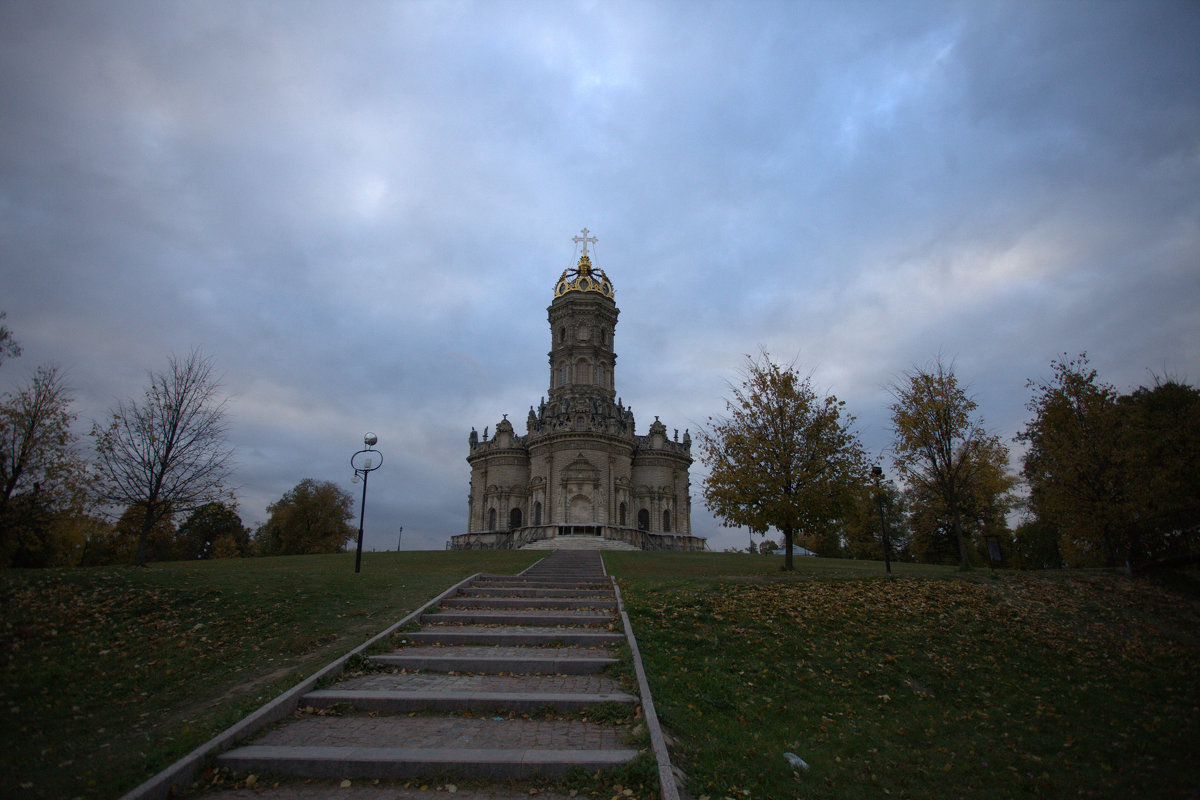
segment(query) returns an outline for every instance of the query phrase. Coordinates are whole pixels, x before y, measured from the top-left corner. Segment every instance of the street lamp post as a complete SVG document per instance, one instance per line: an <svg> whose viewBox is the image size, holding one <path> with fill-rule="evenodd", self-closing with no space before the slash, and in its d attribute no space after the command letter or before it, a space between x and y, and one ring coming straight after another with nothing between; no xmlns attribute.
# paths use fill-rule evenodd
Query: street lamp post
<svg viewBox="0 0 1200 800"><path fill-rule="evenodd" d="M882 541L886 573L891 574L890 557L890 545L884 510L884 502L882 490L882 484L883 472L880 466L876 465L872 467L872 476L875 482L877 499L879 511Z"/></svg>
<svg viewBox="0 0 1200 800"><path fill-rule="evenodd" d="M383 458L379 451L372 449L377 442L377 436L369 431L364 437L365 448L353 454L351 458L351 465L354 472L354 483L361 477L363 485L356 553L355 568L355 573L360 573L363 541L363 524L365 512L365 504L368 474L382 465Z"/></svg>

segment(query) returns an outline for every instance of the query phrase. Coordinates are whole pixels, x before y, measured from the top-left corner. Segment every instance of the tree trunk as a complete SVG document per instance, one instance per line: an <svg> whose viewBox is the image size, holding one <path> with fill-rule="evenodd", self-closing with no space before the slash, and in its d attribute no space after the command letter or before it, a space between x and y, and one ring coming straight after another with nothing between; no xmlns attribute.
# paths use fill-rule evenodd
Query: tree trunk
<svg viewBox="0 0 1200 800"><path fill-rule="evenodd" d="M959 550L960 560L960 570L965 571L970 570L969 554L962 528L961 514L956 505L952 513L952 523Z"/></svg>
<svg viewBox="0 0 1200 800"><path fill-rule="evenodd" d="M785 562L784 569L791 572L794 568L793 557L793 544L794 538L792 526L785 526L783 529L785 544Z"/></svg>
<svg viewBox="0 0 1200 800"><path fill-rule="evenodd" d="M145 510L143 520L139 534L137 547L134 562L134 566L145 566L149 534L157 520L153 516L152 505L148 503Z"/></svg>

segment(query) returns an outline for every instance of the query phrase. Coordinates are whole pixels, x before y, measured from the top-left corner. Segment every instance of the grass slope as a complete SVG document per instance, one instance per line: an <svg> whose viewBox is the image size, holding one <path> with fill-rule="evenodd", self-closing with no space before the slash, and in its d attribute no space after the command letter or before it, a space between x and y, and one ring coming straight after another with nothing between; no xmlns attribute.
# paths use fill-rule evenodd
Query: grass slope
<svg viewBox="0 0 1200 800"><path fill-rule="evenodd" d="M16 798L111 798L122 794L321 666L366 640L460 579L475 572L511 573L525 568L540 556L526 552L406 552L364 555L363 573L353 574L353 554L154 564L145 569L107 568L0 572L0 792L0 796Z"/></svg>
<svg viewBox="0 0 1200 800"><path fill-rule="evenodd" d="M1200 761L1194 758L1200 734L1200 692L1194 672L1200 650L1200 593L1195 573L1166 582L1097 572L959 574L951 569L899 565L898 578L883 579L881 564L804 558L793 575L778 572L782 558L727 554L613 553L605 554L610 571L618 576L664 725L676 739L675 762L686 771L693 796L719 798L853 798L1200 797ZM788 764L784 752L804 758L808 770Z"/></svg>

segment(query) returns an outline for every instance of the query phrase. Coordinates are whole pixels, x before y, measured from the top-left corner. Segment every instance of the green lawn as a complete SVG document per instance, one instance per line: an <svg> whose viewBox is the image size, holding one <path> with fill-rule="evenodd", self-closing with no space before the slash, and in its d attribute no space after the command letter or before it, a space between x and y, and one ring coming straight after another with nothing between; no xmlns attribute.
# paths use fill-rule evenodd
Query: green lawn
<svg viewBox="0 0 1200 800"><path fill-rule="evenodd" d="M354 554L155 564L140 570L131 567L0 572L0 753L0 796L18 798L113 798L125 792L321 666L353 648L467 575L477 572L517 572L538 558L533 552L442 552L365 553L362 574L353 574Z"/></svg>
<svg viewBox="0 0 1200 800"><path fill-rule="evenodd" d="M1200 652L1200 578L1136 579L1101 572L997 573L899 565L896 578L884 579L881 564L799 558L795 575L778 572L783 558L728 554L613 553L605 555L611 572L618 576L664 725L677 742L676 762L688 775L692 796L719 798L869 798L1200 797L1200 694L1195 669ZM805 759L808 770L789 765L784 752Z"/></svg>
<svg viewBox="0 0 1200 800"><path fill-rule="evenodd" d="M622 585L659 710L696 798L1037 797L1199 797L1200 769L1191 758L1200 734L1200 690L1194 676L1200 645L1200 579L1189 575L1134 579L1102 572L999 573L902 564L885 580L881 563L796 558L796 573L780 573L781 556L609 552L605 560ZM474 571L515 572L533 562L537 552L443 552L366 554L363 574L353 575L353 554L74 570L0 572L0 715L0 796L20 798L114 798L288 687ZM810 770L794 769L782 756L788 751L808 761Z"/></svg>

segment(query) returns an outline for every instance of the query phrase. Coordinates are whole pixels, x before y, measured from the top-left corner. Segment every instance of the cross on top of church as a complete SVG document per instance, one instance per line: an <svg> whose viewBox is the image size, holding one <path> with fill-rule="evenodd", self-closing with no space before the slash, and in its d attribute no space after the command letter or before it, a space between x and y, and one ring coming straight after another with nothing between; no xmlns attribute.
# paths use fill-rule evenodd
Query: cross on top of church
<svg viewBox="0 0 1200 800"><path fill-rule="evenodd" d="M589 236L590 231L586 227L581 230L582 236L577 236L573 237L572 241L577 244L582 243L582 255L586 256L588 252L588 243L596 244L598 241L597 237Z"/></svg>

